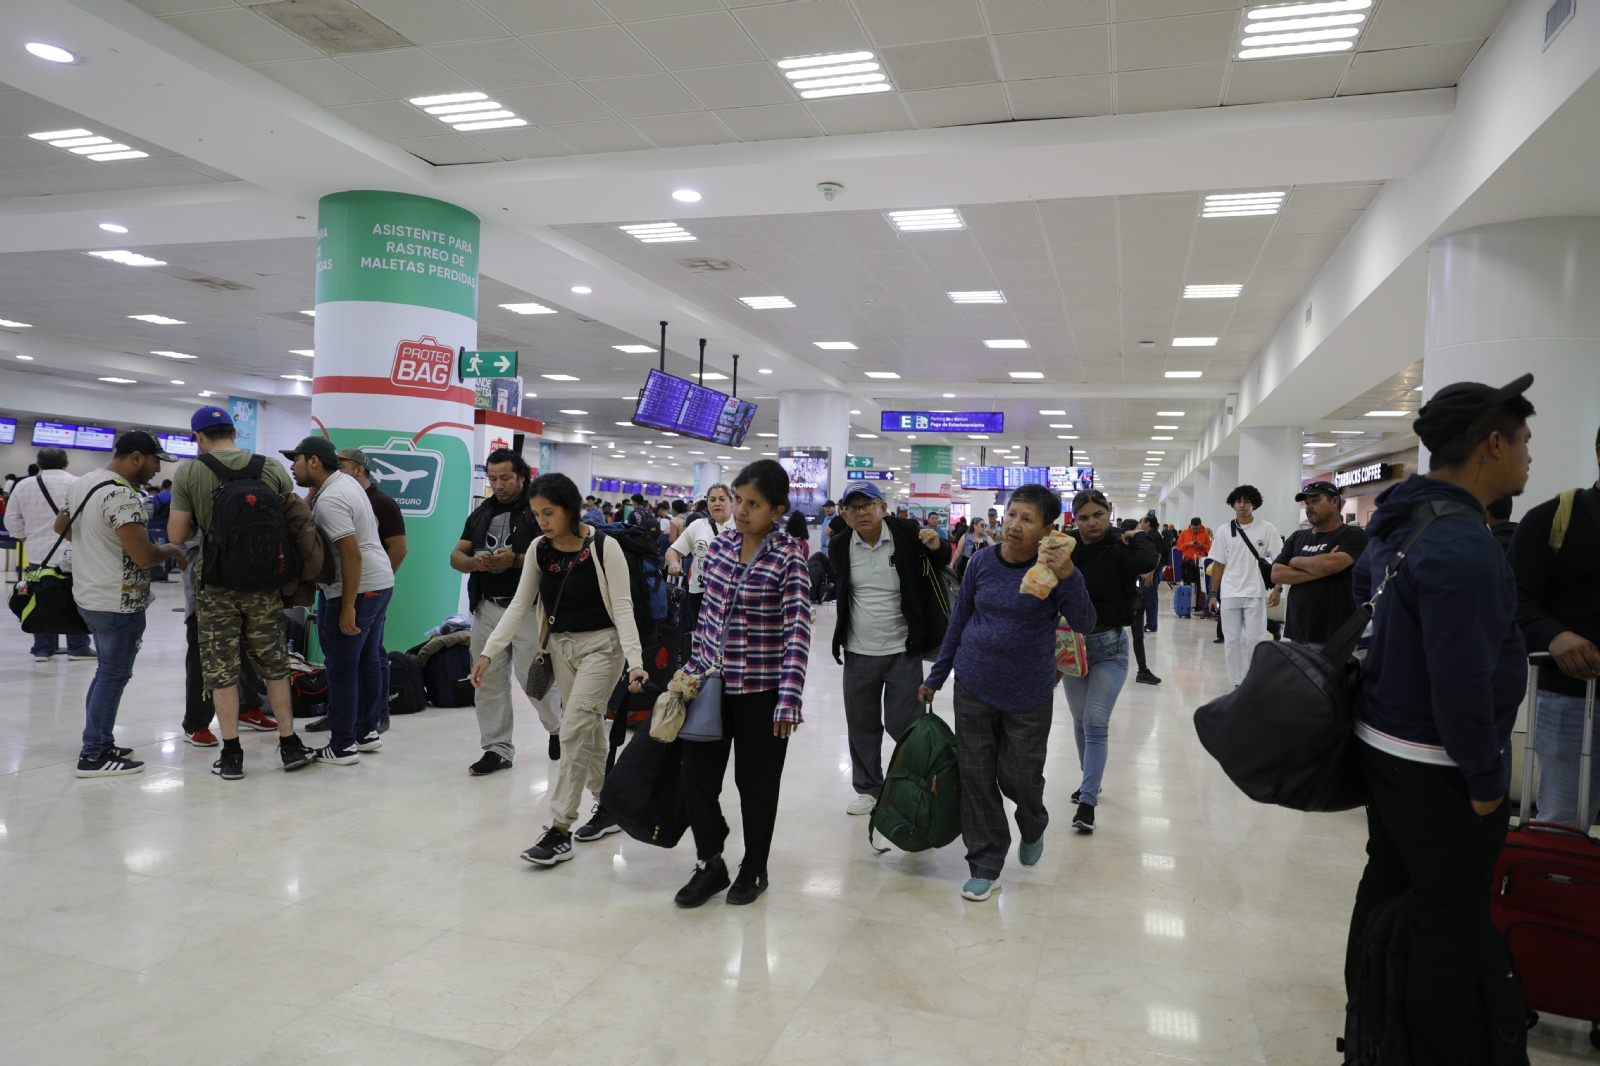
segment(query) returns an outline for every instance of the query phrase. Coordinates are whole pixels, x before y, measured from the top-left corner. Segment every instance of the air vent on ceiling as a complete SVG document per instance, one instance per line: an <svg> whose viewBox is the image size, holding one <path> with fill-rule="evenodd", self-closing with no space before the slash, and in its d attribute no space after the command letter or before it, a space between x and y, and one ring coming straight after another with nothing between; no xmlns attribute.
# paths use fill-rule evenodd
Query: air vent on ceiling
<svg viewBox="0 0 1600 1066"><path fill-rule="evenodd" d="M306 42L332 55L349 54L413 46L413 42L349 0L269 0L269 2L248 4L255 10Z"/></svg>
<svg viewBox="0 0 1600 1066"><path fill-rule="evenodd" d="M698 272L712 272L736 270L744 269L733 261L728 259L708 258L686 258L675 261L681 266L691 271Z"/></svg>
<svg viewBox="0 0 1600 1066"><path fill-rule="evenodd" d="M1576 0L1555 0L1545 12L1544 41L1543 46L1545 50L1573 18L1576 10Z"/></svg>

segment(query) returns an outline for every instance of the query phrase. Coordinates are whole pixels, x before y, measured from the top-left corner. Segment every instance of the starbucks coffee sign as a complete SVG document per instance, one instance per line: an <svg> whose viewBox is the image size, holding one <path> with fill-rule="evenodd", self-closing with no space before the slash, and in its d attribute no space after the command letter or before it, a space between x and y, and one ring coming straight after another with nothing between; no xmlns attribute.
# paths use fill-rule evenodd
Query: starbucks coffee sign
<svg viewBox="0 0 1600 1066"><path fill-rule="evenodd" d="M1390 479L1394 476L1394 468L1392 464L1384 463L1375 463L1334 473L1333 480L1336 487L1342 489Z"/></svg>

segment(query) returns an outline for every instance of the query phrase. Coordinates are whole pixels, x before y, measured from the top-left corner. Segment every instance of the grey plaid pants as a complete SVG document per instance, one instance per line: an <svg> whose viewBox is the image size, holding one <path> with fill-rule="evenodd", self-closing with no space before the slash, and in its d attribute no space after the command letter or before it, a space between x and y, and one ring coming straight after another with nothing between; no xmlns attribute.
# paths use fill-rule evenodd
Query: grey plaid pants
<svg viewBox="0 0 1600 1066"><path fill-rule="evenodd" d="M1011 841L1001 795L1017 804L1015 819L1023 842L1039 840L1050 821L1043 799L1045 780L1043 772L1053 714L1052 704L1024 713L1005 713L981 701L957 681L953 693L958 762L961 780L961 819L971 877L993 880L999 878Z"/></svg>

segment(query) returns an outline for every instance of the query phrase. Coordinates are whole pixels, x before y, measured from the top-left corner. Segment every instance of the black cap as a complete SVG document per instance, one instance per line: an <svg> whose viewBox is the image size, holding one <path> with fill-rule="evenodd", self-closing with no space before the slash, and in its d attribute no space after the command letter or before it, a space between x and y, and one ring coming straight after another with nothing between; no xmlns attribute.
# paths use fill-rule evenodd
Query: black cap
<svg viewBox="0 0 1600 1066"><path fill-rule="evenodd" d="M115 441L114 456L124 456L136 453L155 456L165 462L178 462L177 458L163 450L151 434L141 430L134 430L121 434Z"/></svg>
<svg viewBox="0 0 1600 1066"><path fill-rule="evenodd" d="M1533 383L1534 377L1530 372L1497 389L1477 382L1459 382L1448 385L1435 394L1419 411L1419 416L1413 423L1413 430L1430 451L1436 451L1460 434L1488 410L1524 393Z"/></svg>
<svg viewBox="0 0 1600 1066"><path fill-rule="evenodd" d="M1318 494L1342 499L1342 491L1330 481L1314 481L1304 486L1302 490L1294 496L1295 502L1302 502L1309 496Z"/></svg>
<svg viewBox="0 0 1600 1066"><path fill-rule="evenodd" d="M295 448L281 450L281 454L292 461L300 455L315 456L322 460L325 468L331 471L336 470L339 456L331 441L318 435L304 437Z"/></svg>

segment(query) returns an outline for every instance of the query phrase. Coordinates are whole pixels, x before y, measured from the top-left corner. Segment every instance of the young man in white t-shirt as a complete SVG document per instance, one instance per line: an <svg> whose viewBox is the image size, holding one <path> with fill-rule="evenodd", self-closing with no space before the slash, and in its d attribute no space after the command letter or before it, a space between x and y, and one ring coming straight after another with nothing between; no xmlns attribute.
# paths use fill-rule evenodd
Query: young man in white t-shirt
<svg viewBox="0 0 1600 1066"><path fill-rule="evenodd" d="M734 528L732 513L732 493L726 484L718 483L711 486L707 494L707 507L710 517L698 519L689 523L677 539L669 546L666 555L669 573L675 576L683 574L684 559L692 559L690 578L687 616L683 620L683 628L691 635L696 627L704 594L703 564L710 541L719 534Z"/></svg>
<svg viewBox="0 0 1600 1066"><path fill-rule="evenodd" d="M1212 573L1216 582L1211 597L1213 609L1219 605L1225 648L1225 657L1230 683L1236 687L1243 679L1255 647L1266 635L1266 599L1271 587L1270 581L1265 580L1257 560L1270 564L1282 548L1282 536L1269 521L1254 517L1253 511L1263 503L1260 492L1252 485L1239 485L1229 494L1225 502L1233 509L1237 518L1218 530L1209 552L1216 565Z"/></svg>
<svg viewBox="0 0 1600 1066"><path fill-rule="evenodd" d="M314 522L335 549L335 577L331 583L319 586L318 637L325 656L329 687L329 743L315 751L316 760L346 765L358 762L360 753L380 751L383 743L376 727L383 672L382 621L393 590L394 574L378 532L376 518L362 485L339 469L339 457L331 441L319 436L309 436L283 454L292 461L296 484L316 490L309 501Z"/></svg>
<svg viewBox="0 0 1600 1066"><path fill-rule="evenodd" d="M109 466L82 476L70 486L53 528L72 542L73 599L94 637L98 652L97 670L86 695L86 719L77 777L97 777L138 773L144 764L131 758L132 749L115 746L114 728L122 694L130 678L146 625L146 612L151 598L148 568L173 558L181 569L186 563L178 545L150 543L147 530L147 511L138 489L159 472L161 461L175 462L146 431L130 431L117 439Z"/></svg>

